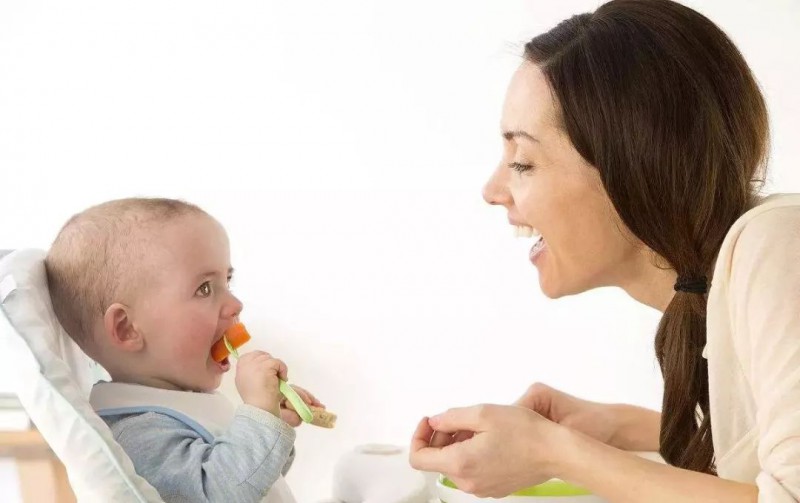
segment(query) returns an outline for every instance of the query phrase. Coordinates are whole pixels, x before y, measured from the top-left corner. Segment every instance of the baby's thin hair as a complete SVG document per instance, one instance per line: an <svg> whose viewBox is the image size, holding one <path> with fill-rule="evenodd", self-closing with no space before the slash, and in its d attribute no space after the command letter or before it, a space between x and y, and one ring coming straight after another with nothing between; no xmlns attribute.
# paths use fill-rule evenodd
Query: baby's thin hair
<svg viewBox="0 0 800 503"><path fill-rule="evenodd" d="M61 229L48 252L45 262L49 290L56 316L68 334L84 351L91 350L94 326L111 304L135 294L140 272L138 265L143 263L146 257L147 234L143 230L188 214L206 214L200 207L177 199L155 198L127 198L105 202L87 209L71 217Z"/></svg>

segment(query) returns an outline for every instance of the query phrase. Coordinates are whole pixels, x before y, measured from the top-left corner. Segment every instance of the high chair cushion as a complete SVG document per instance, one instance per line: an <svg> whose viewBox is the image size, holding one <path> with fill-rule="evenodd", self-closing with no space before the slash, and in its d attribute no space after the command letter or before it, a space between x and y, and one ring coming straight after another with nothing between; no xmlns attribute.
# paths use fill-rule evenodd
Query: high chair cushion
<svg viewBox="0 0 800 503"><path fill-rule="evenodd" d="M92 410L88 398L92 385L105 372L87 357L64 331L53 312L44 267L45 251L23 248L0 257L0 362L14 378L11 386L39 431L65 466L74 492L79 501L162 502L156 490L135 472L131 461L114 439L108 427Z"/></svg>

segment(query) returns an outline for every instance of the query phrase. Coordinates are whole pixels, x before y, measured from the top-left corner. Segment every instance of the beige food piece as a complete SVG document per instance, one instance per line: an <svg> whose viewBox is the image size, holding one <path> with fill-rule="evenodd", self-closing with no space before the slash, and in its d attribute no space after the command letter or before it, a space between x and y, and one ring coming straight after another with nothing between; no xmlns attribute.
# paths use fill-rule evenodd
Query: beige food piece
<svg viewBox="0 0 800 503"><path fill-rule="evenodd" d="M321 427L326 428L334 428L337 418L336 414L333 413L319 407L313 406L309 406L310 410L312 411L313 419L310 424Z"/></svg>

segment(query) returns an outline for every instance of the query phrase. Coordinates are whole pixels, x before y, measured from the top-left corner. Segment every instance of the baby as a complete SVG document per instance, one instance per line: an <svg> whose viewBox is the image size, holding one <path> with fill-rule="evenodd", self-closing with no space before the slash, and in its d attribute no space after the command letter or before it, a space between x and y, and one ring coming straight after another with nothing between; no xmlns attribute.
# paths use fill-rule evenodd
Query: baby
<svg viewBox="0 0 800 503"><path fill-rule="evenodd" d="M198 207L178 200L137 198L111 201L91 208L71 218L61 230L47 255L46 268L54 310L63 327L84 351L108 371L113 381L95 384L90 401L134 463L135 470L155 487L166 502L255 502L286 503L295 501L284 479L294 457L295 426L301 424L298 414L279 397L279 379L287 379L286 364L261 350L243 354L236 366L235 384L244 404L236 407L216 391L231 363L226 359L219 363L210 358L211 348L237 320L243 306L229 288L232 275L227 234L219 223ZM309 405L322 406L313 396L300 388L295 389Z"/></svg>

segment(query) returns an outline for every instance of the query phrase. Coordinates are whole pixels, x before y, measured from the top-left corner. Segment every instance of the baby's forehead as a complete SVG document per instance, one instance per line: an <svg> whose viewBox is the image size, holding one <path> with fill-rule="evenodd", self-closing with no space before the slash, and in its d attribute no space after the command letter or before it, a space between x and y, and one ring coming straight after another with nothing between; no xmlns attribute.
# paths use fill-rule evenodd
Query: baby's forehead
<svg viewBox="0 0 800 503"><path fill-rule="evenodd" d="M172 270L181 262L173 255L174 243L170 243L169 233L165 233L165 227L163 222L141 222L140 225L132 226L126 229L119 229L125 234L114 239L120 245L108 247L109 261L116 264L115 269L119 272L118 281L137 284L141 281L151 281L158 276L157 271ZM123 287L128 286L122 283Z"/></svg>
<svg viewBox="0 0 800 503"><path fill-rule="evenodd" d="M134 256L127 257L133 267L145 268L150 276L179 278L183 280L193 280L210 273L225 275L230 267L230 256L227 236L221 226L213 219L207 217L202 220L175 222L146 230L140 234Z"/></svg>

